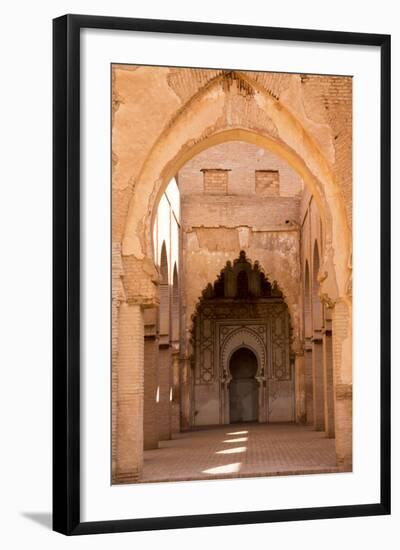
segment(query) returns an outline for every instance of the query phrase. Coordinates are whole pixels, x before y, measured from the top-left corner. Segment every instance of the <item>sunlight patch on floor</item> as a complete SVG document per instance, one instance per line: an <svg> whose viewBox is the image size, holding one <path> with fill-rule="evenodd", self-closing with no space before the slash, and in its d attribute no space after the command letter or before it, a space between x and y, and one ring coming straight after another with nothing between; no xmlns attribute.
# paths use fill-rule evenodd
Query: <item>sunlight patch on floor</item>
<svg viewBox="0 0 400 550"><path fill-rule="evenodd" d="M247 447L245 446L241 447L237 447L218 451L214 454L233 454L242 453L246 451Z"/></svg>
<svg viewBox="0 0 400 550"><path fill-rule="evenodd" d="M213 474L218 475L222 474L235 473L239 472L242 462L237 462L239 463L233 463L208 469L203 471L202 473L209 474Z"/></svg>

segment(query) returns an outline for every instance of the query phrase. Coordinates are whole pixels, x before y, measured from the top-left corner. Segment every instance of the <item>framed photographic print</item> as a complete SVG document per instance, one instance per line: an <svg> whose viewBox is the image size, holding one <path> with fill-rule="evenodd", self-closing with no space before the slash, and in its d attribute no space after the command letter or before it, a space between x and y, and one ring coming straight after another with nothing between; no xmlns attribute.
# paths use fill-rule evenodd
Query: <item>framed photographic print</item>
<svg viewBox="0 0 400 550"><path fill-rule="evenodd" d="M67 535L390 514L390 36L384 35L74 15L54 19L54 529Z"/></svg>

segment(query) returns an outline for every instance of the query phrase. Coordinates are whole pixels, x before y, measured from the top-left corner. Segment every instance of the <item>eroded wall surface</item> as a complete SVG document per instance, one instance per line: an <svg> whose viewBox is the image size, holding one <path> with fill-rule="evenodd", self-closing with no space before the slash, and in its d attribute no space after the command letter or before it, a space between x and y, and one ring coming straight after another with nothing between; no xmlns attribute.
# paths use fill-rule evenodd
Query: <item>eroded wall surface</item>
<svg viewBox="0 0 400 550"><path fill-rule="evenodd" d="M249 259L258 262L271 281L278 281L290 310L294 330L299 332L299 307L300 281L299 238L300 203L303 186L301 179L287 164L271 153L252 145L240 142L230 142L213 147L196 156L179 171L178 176L182 205L182 258L184 286L183 305L182 309L187 329L190 329L191 316L202 291L208 283L213 282L227 261L235 259L241 250L245 251ZM204 168L222 168L229 170L227 194L204 193ZM276 195L265 196L258 194L255 187L256 171L262 169L279 171L280 192Z"/></svg>

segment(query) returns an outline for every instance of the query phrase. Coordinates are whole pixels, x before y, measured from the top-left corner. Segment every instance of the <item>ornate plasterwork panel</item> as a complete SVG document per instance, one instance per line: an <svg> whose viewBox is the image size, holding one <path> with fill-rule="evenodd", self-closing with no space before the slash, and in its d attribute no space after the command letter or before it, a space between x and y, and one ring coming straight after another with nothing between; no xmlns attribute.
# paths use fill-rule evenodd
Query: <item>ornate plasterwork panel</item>
<svg viewBox="0 0 400 550"><path fill-rule="evenodd" d="M229 358L229 350L234 351L232 346L244 345L250 347L256 354L259 360L259 371L258 375L268 379L283 380L291 380L290 361L290 340L289 317L287 306L284 302L279 300L246 302L211 300L199 308L195 323L194 335L195 365L195 384L211 384L218 380L223 380L228 375L227 366Z"/></svg>
<svg viewBox="0 0 400 550"><path fill-rule="evenodd" d="M230 379L230 373L229 366L231 357L234 352L241 347L246 347L252 350L256 354L258 366L257 373L257 377L264 377L266 370L266 358L267 340L266 342L267 326L264 324L224 324L219 327L219 353L221 369L221 377L225 380Z"/></svg>
<svg viewBox="0 0 400 550"><path fill-rule="evenodd" d="M271 333L272 355L271 365L272 367L272 378L279 380L286 380L290 379L289 343L289 332L288 313L281 309L275 308L270 312L269 319L269 324Z"/></svg>
<svg viewBox="0 0 400 550"><path fill-rule="evenodd" d="M196 341L196 383L208 384L213 382L215 378L214 366L215 338L215 321L212 317L211 312L207 307L201 314L196 326Z"/></svg>

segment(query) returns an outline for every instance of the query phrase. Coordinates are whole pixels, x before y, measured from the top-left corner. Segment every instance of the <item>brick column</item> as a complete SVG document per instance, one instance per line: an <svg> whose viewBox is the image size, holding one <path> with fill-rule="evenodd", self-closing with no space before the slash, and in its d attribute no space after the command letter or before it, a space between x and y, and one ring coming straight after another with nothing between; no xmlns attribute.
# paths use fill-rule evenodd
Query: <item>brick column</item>
<svg viewBox="0 0 400 550"><path fill-rule="evenodd" d="M301 424L306 424L306 376L305 368L306 370L305 358L302 351L301 353L296 353L295 358L295 387L296 423Z"/></svg>
<svg viewBox="0 0 400 550"><path fill-rule="evenodd" d="M158 448L158 428L157 405L158 375L158 350L159 342L157 334L157 308L148 308L144 310L144 329L145 333L144 348L144 417L143 421L144 435L144 449L153 449Z"/></svg>
<svg viewBox="0 0 400 550"><path fill-rule="evenodd" d="M335 428L336 450L336 455L337 465L342 467L345 471L351 471L352 467L352 384L337 384L335 390Z"/></svg>
<svg viewBox="0 0 400 550"><path fill-rule="evenodd" d="M118 376L118 337L119 315L119 309L121 304L120 300L113 299L112 302L112 472L116 471L117 441L117 404Z"/></svg>
<svg viewBox="0 0 400 550"><path fill-rule="evenodd" d="M158 338L154 335L146 335L144 343L144 420L143 424L144 430L144 449L153 449L158 448L158 429L157 406L158 372Z"/></svg>
<svg viewBox="0 0 400 550"><path fill-rule="evenodd" d="M333 312L332 322L333 352L335 412L335 427L336 455L337 465L342 467L345 470L351 470L352 466L352 347L351 340L352 336L351 327L351 311L349 311L349 305L343 300L336 302Z"/></svg>
<svg viewBox="0 0 400 550"><path fill-rule="evenodd" d="M172 401L171 405L172 409L171 414L171 432L176 433L180 432L180 362L179 349L175 349L172 353Z"/></svg>
<svg viewBox="0 0 400 550"><path fill-rule="evenodd" d="M324 331L323 338L323 351L324 373L324 389L325 395L324 399L325 405L325 430L327 437L331 438L335 437L334 414L334 400L333 377L332 345L332 332L330 328L331 322L326 320L327 327Z"/></svg>
<svg viewBox="0 0 400 550"><path fill-rule="evenodd" d="M171 438L171 369L171 348L169 344L162 344L159 346L158 361L159 392L158 415L158 434L159 440L167 440Z"/></svg>
<svg viewBox="0 0 400 550"><path fill-rule="evenodd" d="M312 347L313 345L312 354L313 387L314 420L314 428L318 431L323 431L325 427L324 383L323 363L322 342L322 338L320 333L316 331L313 338Z"/></svg>
<svg viewBox="0 0 400 550"><path fill-rule="evenodd" d="M305 375L306 397L306 425L313 425L314 421L314 414L313 391L313 372L312 349L312 345L308 338L306 339L305 346L304 358L305 364Z"/></svg>
<svg viewBox="0 0 400 550"><path fill-rule="evenodd" d="M187 356L181 359L180 381L181 407L181 421L180 423L181 427L181 431L186 431L190 429L191 425L191 406L190 402L191 398L190 373L190 360Z"/></svg>
<svg viewBox="0 0 400 550"><path fill-rule="evenodd" d="M119 344L117 364L118 380L116 396L117 417L116 452L115 468L112 477L113 483L131 483L137 481L141 475L143 463L143 383L144 349L144 327L141 306L136 304L132 305L123 302L119 309Z"/></svg>

